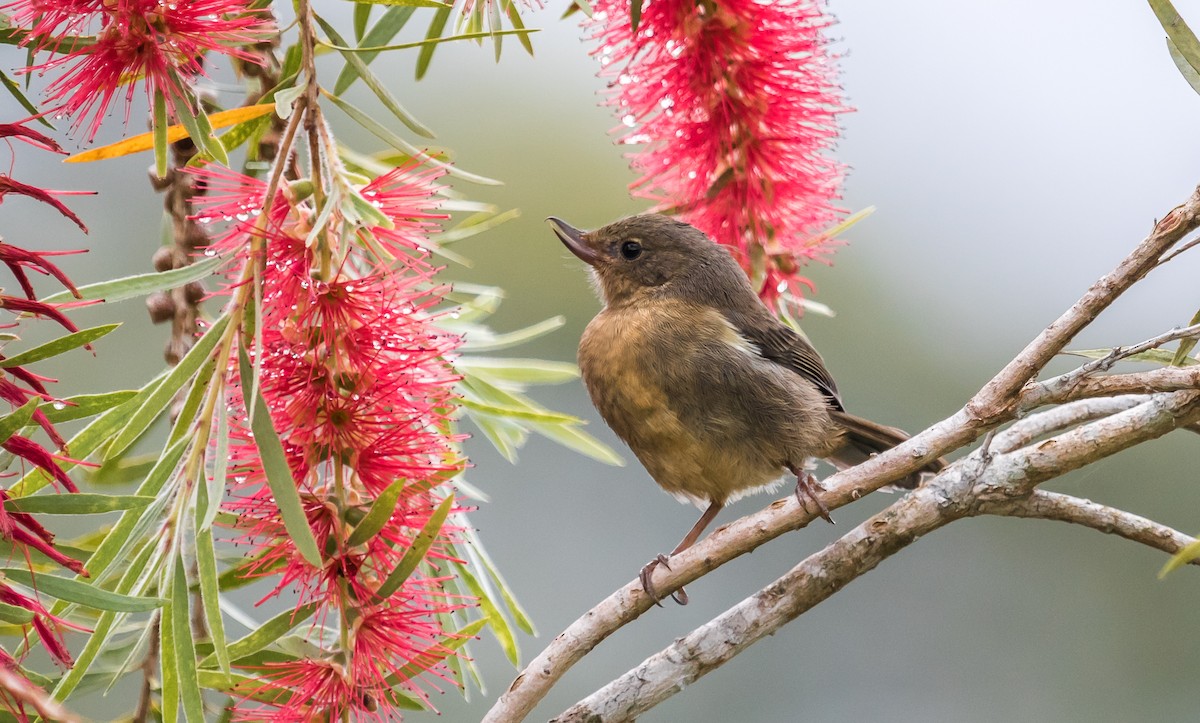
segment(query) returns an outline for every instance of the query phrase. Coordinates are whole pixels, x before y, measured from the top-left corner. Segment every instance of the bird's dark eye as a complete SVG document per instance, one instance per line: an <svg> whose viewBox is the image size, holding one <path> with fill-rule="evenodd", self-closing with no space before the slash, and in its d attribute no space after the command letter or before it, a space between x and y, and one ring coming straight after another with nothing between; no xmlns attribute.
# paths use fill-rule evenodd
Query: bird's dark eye
<svg viewBox="0 0 1200 723"><path fill-rule="evenodd" d="M635 241L627 241L622 244L620 251L622 256L628 260L633 260L640 256L643 250L641 244Z"/></svg>

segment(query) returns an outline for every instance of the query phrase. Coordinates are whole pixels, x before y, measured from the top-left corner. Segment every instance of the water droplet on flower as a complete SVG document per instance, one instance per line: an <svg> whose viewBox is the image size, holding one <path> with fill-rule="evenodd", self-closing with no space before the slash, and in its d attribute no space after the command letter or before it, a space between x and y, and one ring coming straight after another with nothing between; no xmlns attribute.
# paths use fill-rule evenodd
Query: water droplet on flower
<svg viewBox="0 0 1200 723"><path fill-rule="evenodd" d="M631 114L626 114L622 119L622 123L628 127L632 127L636 124L636 120L635 116Z"/></svg>
<svg viewBox="0 0 1200 723"><path fill-rule="evenodd" d="M661 108L666 109L672 108L675 103L673 99L669 97L665 97L660 100L659 104Z"/></svg>
<svg viewBox="0 0 1200 723"><path fill-rule="evenodd" d="M57 400L51 403L53 408L60 411L66 408L67 405L64 402Z"/></svg>
<svg viewBox="0 0 1200 723"><path fill-rule="evenodd" d="M601 66L608 66L611 62L611 57L607 55L603 55L600 59Z"/></svg>
<svg viewBox="0 0 1200 723"><path fill-rule="evenodd" d="M212 248L206 248L203 253L205 257L214 257L217 255L216 251Z"/></svg>
<svg viewBox="0 0 1200 723"><path fill-rule="evenodd" d="M461 317L461 311L457 309L456 309L451 312L450 312L449 316L453 319L457 319Z"/></svg>
<svg viewBox="0 0 1200 723"><path fill-rule="evenodd" d="M777 286L777 293L783 293L787 291L788 285L786 281L781 281Z"/></svg>
<svg viewBox="0 0 1200 723"><path fill-rule="evenodd" d="M686 176L690 179L694 179L698 176L697 175L696 171L689 171Z"/></svg>
<svg viewBox="0 0 1200 723"><path fill-rule="evenodd" d="M628 74L621 74L618 79L619 85L629 85L633 81L632 77Z"/></svg>

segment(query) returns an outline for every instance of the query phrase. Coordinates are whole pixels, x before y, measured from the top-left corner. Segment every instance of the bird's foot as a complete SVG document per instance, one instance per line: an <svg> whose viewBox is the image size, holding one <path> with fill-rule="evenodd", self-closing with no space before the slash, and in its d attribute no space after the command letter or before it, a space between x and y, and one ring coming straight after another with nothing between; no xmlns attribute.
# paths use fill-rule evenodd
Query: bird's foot
<svg viewBox="0 0 1200 723"><path fill-rule="evenodd" d="M670 570L669 557L665 554L659 554L642 568L639 574L640 581L645 592L657 606L662 607L659 596L654 589L651 578L654 569L660 565ZM679 605L687 605L689 600L686 591L681 587L670 595Z"/></svg>
<svg viewBox="0 0 1200 723"><path fill-rule="evenodd" d="M827 507L815 493L825 490L810 472L799 472L797 476L797 483L795 491L795 495L798 501L806 511L809 509L807 500L812 500L818 508L820 516L828 523L834 524Z"/></svg>

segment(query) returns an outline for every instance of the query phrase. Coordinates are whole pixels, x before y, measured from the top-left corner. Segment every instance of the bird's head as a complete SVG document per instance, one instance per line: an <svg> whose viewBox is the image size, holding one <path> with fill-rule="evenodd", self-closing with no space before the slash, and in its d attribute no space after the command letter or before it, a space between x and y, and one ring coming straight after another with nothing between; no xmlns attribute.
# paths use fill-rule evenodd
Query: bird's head
<svg viewBox="0 0 1200 723"><path fill-rule="evenodd" d="M750 288L745 275L726 249L710 240L703 232L688 224L657 214L644 214L623 219L592 231L582 231L554 216L547 219L555 233L573 254L592 267L605 303L612 305L634 302L648 295L667 295L680 297L742 295ZM720 305L722 299L704 298L708 302Z"/></svg>

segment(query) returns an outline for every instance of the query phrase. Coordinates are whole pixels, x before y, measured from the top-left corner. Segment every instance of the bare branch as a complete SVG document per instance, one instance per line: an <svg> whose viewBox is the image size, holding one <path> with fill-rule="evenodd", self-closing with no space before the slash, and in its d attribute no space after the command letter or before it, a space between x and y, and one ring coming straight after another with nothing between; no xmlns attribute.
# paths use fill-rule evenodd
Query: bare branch
<svg viewBox="0 0 1200 723"><path fill-rule="evenodd" d="M999 453L1011 452L1024 446L1043 436L1089 421L1111 415L1136 406L1149 398L1145 395L1125 395L1121 397L1077 400L1019 420L1007 429L997 434L992 442L992 450Z"/></svg>
<svg viewBox="0 0 1200 723"><path fill-rule="evenodd" d="M1073 429L1037 445L993 457L976 453L964 465L959 463L801 563L777 581L656 654L580 702L554 720L558 723L592 723L628 721L645 712L831 595L919 537L956 519L1026 498L1036 484L1200 420L1200 392L1187 391L1152 396L1136 406Z"/></svg>
<svg viewBox="0 0 1200 723"><path fill-rule="evenodd" d="M981 505L980 512L993 515L1054 520L1085 526L1108 534L1113 534L1173 555L1196 539L1149 519L1118 509L1069 495L1041 490L1037 490L1027 498L988 502ZM1200 558L1189 563L1200 566Z"/></svg>
<svg viewBox="0 0 1200 723"><path fill-rule="evenodd" d="M1099 279L1076 303L1035 338L968 403L966 409L972 418L985 419L994 417L1013 403L1016 393L1028 382L1084 328L1119 296L1158 265L1163 254L1200 225L1200 187L1184 203L1171 210L1157 223L1149 236L1112 272Z"/></svg>

